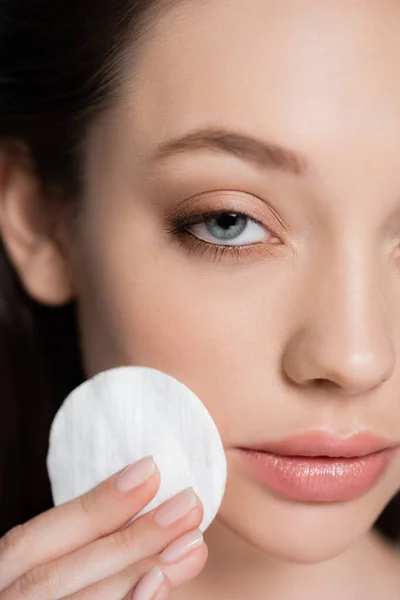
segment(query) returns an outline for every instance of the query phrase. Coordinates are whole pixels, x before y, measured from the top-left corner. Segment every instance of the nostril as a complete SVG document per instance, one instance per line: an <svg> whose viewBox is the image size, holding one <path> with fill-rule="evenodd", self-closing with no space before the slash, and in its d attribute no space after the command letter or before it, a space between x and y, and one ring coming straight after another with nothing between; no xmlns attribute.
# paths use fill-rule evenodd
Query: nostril
<svg viewBox="0 0 400 600"><path fill-rule="evenodd" d="M314 386L317 387L333 388L337 389L339 387L337 383L328 379L324 378L318 378L314 379Z"/></svg>

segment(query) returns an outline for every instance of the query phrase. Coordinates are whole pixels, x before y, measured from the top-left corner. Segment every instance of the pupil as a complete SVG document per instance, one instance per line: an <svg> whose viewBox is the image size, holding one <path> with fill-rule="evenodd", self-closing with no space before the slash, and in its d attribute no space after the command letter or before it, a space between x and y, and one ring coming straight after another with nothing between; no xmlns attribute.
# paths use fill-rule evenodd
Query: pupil
<svg viewBox="0 0 400 600"><path fill-rule="evenodd" d="M227 228L227 229L236 225L238 219L238 215L234 214L222 214L224 215L220 215L216 221L218 225L219 226L223 229Z"/></svg>
<svg viewBox="0 0 400 600"><path fill-rule="evenodd" d="M207 228L212 235L222 240L231 240L236 238L246 229L247 223L247 219L235 213L221 213L221 214L212 218L206 222Z"/></svg>

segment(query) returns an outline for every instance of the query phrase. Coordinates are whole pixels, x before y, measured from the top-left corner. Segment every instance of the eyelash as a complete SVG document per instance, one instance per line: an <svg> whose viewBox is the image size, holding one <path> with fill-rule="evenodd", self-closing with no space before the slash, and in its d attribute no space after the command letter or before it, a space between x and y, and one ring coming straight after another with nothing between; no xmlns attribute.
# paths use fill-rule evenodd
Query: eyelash
<svg viewBox="0 0 400 600"><path fill-rule="evenodd" d="M260 242L241 246L239 245L220 245L205 241L198 238L188 231L186 227L202 223L208 219L230 214L234 213L239 216L245 218L250 219L262 227L265 227L261 222L246 214L231 210L227 210L223 211L219 210L197 214L185 219L171 218L171 226L166 229L168 233L176 236L181 246L186 246L190 252L203 254L208 252L213 261L218 262L227 255L238 260L246 256L254 251L254 246L262 244Z"/></svg>

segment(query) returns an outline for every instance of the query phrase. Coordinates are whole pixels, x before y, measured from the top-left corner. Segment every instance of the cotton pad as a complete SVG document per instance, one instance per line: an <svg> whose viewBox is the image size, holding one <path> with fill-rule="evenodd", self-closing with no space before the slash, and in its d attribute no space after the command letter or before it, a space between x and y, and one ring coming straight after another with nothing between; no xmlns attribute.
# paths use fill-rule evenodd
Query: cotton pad
<svg viewBox="0 0 400 600"><path fill-rule="evenodd" d="M70 393L56 414L50 430L47 464L54 504L59 505L81 495L129 464L152 454L161 474L160 488L153 500L132 520L156 507L186 487L192 486L204 504L204 517L200 527L203 532L211 524L217 513L225 491L227 471L225 454L220 436L213 419L200 399L185 385L169 375L149 367L127 366L105 371L86 381Z"/></svg>

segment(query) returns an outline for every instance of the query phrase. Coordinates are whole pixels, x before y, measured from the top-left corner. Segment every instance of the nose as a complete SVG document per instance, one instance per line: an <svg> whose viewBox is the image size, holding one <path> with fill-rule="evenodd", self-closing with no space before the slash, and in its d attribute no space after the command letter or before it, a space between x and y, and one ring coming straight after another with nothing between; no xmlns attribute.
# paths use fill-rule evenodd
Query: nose
<svg viewBox="0 0 400 600"><path fill-rule="evenodd" d="M354 251L335 260L327 266L326 262L318 270L313 269L313 276L306 276L308 285L301 288L307 290L307 298L298 304L303 308L298 314L297 325L285 348L283 359L283 367L286 375L293 382L304 387L333 387L336 394L349 396L363 394L375 388L390 378L395 366L395 352L390 334L388 301L383 289L382 265L378 266L374 260L359 251L356 257Z"/></svg>

